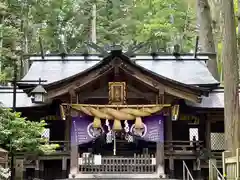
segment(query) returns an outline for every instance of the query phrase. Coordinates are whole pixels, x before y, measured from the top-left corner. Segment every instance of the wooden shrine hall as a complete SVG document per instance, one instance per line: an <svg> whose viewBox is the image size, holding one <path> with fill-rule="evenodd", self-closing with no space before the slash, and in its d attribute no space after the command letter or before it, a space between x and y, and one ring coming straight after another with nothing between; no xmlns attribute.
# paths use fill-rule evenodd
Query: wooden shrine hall
<svg viewBox="0 0 240 180"><path fill-rule="evenodd" d="M110 177L133 178L163 178L167 177L176 178L182 177L183 164L193 173L194 177L207 177L208 159L216 159L218 168L221 168L221 153L224 149L223 96L223 90L219 86L219 82L215 80L207 68L206 63L211 55L198 54L195 58L194 54L182 54L177 57L171 54L138 54L129 56L120 49L115 49L104 55L68 54L49 54L44 56L34 55L29 57L30 67L28 72L23 78L24 82L18 83L17 96L17 111L22 111L22 115L33 121L45 120L48 124L47 131L44 135L49 139L49 143L56 143L61 146L54 153L34 157L27 154L21 154L17 155L15 164L20 178L36 177L44 179L71 178L106 178ZM43 104L32 103L29 93L37 84L26 82L30 80L36 80L40 78L47 81L42 83L47 92ZM0 102L7 107L11 107L12 87L5 87L0 89Z"/></svg>

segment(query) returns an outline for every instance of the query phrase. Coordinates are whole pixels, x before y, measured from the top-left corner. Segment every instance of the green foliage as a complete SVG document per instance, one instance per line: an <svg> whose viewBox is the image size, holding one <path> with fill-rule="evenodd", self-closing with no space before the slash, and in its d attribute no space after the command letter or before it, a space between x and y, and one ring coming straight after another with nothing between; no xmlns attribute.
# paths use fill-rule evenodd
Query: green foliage
<svg viewBox="0 0 240 180"><path fill-rule="evenodd" d="M10 176L10 172L9 168L3 168L0 164L0 179L3 180L8 180Z"/></svg>
<svg viewBox="0 0 240 180"><path fill-rule="evenodd" d="M147 40L150 43L141 51L148 52L154 49L160 51L166 51L176 43L182 44L182 51L188 52L193 48L195 32L195 14L193 9L189 0L182 1L174 0L123 0L119 1L111 0L82 0L80 1L74 0L4 0L2 2L6 8L7 13L4 17L4 22L0 28L3 33L3 39L2 56L0 56L2 63L2 69L8 79L12 77L11 70L12 68L9 56L14 53L10 45L14 42L21 48L22 53L40 53L39 37L42 37L45 51L56 52L60 52L63 44L69 53L83 52L86 48L84 42L90 40L91 31L92 9L94 3L97 8L97 43L102 46L110 45L114 43L122 45L126 50L130 45L134 45Z"/></svg>
<svg viewBox="0 0 240 180"><path fill-rule="evenodd" d="M58 145L49 145L47 144L47 140L45 138L41 137L41 135L45 129L45 127L46 123L43 121L39 122L29 121L24 118L22 118L20 113L12 112L11 110L3 108L0 108L0 146L7 150L11 152L17 153L18 152L29 152L38 154L41 153L46 153L53 152L57 146Z"/></svg>

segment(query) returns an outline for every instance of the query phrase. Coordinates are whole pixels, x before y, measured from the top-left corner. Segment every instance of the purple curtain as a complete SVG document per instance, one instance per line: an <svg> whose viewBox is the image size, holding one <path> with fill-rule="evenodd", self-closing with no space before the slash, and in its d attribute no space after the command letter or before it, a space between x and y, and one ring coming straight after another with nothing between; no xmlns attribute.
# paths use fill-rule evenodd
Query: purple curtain
<svg viewBox="0 0 240 180"><path fill-rule="evenodd" d="M85 116L81 117L72 117L71 138L71 144L78 144L78 145L90 142L91 141L96 138L99 133L106 132L107 132L107 128L105 125L105 120L102 120L102 129L100 129L96 132L93 128L92 126L93 122L93 117L88 116ZM128 121L129 126L131 134L135 134L137 132L143 139L147 141L158 142L163 142L164 140L164 116L160 115L153 115L155 116L151 116L143 118L144 128L139 131L136 131L134 127L134 122L136 121ZM113 121L112 120L108 121L112 124L109 125L112 126ZM124 129L124 121L122 121L122 126Z"/></svg>

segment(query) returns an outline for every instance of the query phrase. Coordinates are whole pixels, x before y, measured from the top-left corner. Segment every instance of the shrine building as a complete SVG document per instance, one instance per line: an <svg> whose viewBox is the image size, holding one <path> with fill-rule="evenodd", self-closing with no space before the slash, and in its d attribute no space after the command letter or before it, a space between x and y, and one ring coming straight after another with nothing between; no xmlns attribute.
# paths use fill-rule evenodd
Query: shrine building
<svg viewBox="0 0 240 180"><path fill-rule="evenodd" d="M29 70L18 84L17 95L17 111L22 112L22 115L32 121L44 120L48 123L46 131L43 136L49 139L49 143L56 143L60 146L54 153L37 156L33 156L26 154L17 154L14 166L23 174L15 174L23 178L36 177L48 180L60 178L116 178L120 176L124 178L183 178L183 166L188 168L192 173L194 177L208 177L208 158L215 159L220 170L222 169L221 153L224 149L224 94L219 82L212 76L206 65L210 58L215 58L214 54L181 54L177 56L170 54L126 54L119 48L102 55L78 54L58 54L36 55L29 56L28 60L30 64ZM41 84L46 91L44 98L44 103L33 102L30 93L38 83L26 81L37 80L47 80ZM13 87L0 87L0 102L6 107L12 107Z"/></svg>

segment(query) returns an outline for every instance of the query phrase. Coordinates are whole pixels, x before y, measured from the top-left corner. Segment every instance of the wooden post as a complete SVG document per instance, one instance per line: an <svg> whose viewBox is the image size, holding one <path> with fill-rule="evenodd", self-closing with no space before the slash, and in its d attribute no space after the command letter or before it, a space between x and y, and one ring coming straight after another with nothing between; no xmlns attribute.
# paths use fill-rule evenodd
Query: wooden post
<svg viewBox="0 0 240 180"><path fill-rule="evenodd" d="M164 159L164 143L162 142L157 142L156 153L156 168L158 176L162 178L165 178L165 174Z"/></svg>
<svg viewBox="0 0 240 180"><path fill-rule="evenodd" d="M196 179L201 179L201 173L200 160L201 159L197 158L194 163L194 167L192 168L196 171L195 172Z"/></svg>
<svg viewBox="0 0 240 180"><path fill-rule="evenodd" d="M24 174L24 160L22 159L16 159L15 167L16 165L15 170L15 178L18 180L23 180L24 176L23 178Z"/></svg>
<svg viewBox="0 0 240 180"><path fill-rule="evenodd" d="M225 157L225 152L222 152L222 168L223 176L226 177L226 170Z"/></svg>
<svg viewBox="0 0 240 180"><path fill-rule="evenodd" d="M164 178L165 178L165 165L164 167L165 162L163 161L165 161L164 156L164 142L160 142L158 141L156 145L156 170L159 177ZM155 103L159 104L163 104L164 102L164 89L161 89L160 87L157 100L157 102Z"/></svg>
<svg viewBox="0 0 240 180"><path fill-rule="evenodd" d="M172 124L171 111L169 111L169 115L167 117L166 126L167 130L166 135L167 141L169 141L169 143L167 144L172 145L171 141L173 140L172 137ZM174 160L172 156L170 156L169 159L169 172L170 178L174 178ZM172 146L167 150L170 150L171 152L173 151Z"/></svg>
<svg viewBox="0 0 240 180"><path fill-rule="evenodd" d="M62 158L62 178L65 178L63 179L67 178L67 159L64 155Z"/></svg>
<svg viewBox="0 0 240 180"><path fill-rule="evenodd" d="M207 116L205 120L206 129L205 127L206 131L206 135L205 133L206 140L205 138L206 144L205 143L206 147L208 154L212 153L211 152L211 124L209 116Z"/></svg>
<svg viewBox="0 0 240 180"><path fill-rule="evenodd" d="M217 174L217 170L213 167L212 163L213 164L217 167L217 163L216 159L210 159L209 162L209 180L217 180L218 179Z"/></svg>
<svg viewBox="0 0 240 180"><path fill-rule="evenodd" d="M40 161L39 159L39 177L40 179L44 179L44 161L42 160Z"/></svg>
<svg viewBox="0 0 240 180"><path fill-rule="evenodd" d="M76 145L71 145L71 150L70 157L71 155L70 160L70 177L68 178L73 178L75 176L79 173L78 162L78 157L79 159L78 154L78 146Z"/></svg>
<svg viewBox="0 0 240 180"><path fill-rule="evenodd" d="M36 160L35 173L35 178L39 178L39 173L40 165L39 167L40 163L39 165L39 160Z"/></svg>
<svg viewBox="0 0 240 180"><path fill-rule="evenodd" d="M236 151L236 179L239 180L240 178L240 173L239 170L240 172L239 162L240 164L239 159L239 148L237 148Z"/></svg>
<svg viewBox="0 0 240 180"><path fill-rule="evenodd" d="M65 142L67 143L64 143L64 151L69 151L70 149L70 135L71 131L70 133L71 127L71 116L68 115L65 121Z"/></svg>
<svg viewBox="0 0 240 180"><path fill-rule="evenodd" d="M79 165L78 161L79 157L78 150L78 145L76 144L71 144L70 155L70 173L69 178L75 178L76 176L79 172ZM70 101L72 105L73 102L78 103L78 97L75 92L76 91L71 91L69 92L70 96ZM70 112L68 114L68 119L70 119L70 122L69 125L70 123L69 130L70 128L69 137L70 135L72 125L72 121L71 118L74 114L75 112L70 109Z"/></svg>

